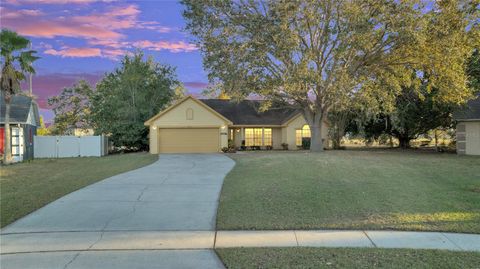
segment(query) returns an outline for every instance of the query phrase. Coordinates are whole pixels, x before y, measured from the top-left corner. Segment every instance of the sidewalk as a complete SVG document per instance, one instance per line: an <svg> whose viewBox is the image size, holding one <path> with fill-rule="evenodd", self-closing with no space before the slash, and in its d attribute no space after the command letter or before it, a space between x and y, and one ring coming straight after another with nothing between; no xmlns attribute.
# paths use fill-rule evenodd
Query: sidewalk
<svg viewBox="0 0 480 269"><path fill-rule="evenodd" d="M15 234L2 234L1 254L12 254L36 252L81 251L128 250L195 250L219 248L246 247L362 247L426 249L439 249L457 251L480 251L480 235L474 234L466 234L431 232L377 231L344 231L322 230L302 231L293 230L289 231L150 231L106 231L102 233L96 232L66 232Z"/></svg>

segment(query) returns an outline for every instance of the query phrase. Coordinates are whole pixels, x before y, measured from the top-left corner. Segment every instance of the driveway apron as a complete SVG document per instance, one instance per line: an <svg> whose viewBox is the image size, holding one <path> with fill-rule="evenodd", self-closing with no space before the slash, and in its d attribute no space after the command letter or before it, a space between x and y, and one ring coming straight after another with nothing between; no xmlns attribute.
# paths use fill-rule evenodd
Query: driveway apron
<svg viewBox="0 0 480 269"><path fill-rule="evenodd" d="M67 195L55 201L2 229L2 268L30 267L37 268L43 263L36 263L37 260L45 263L47 268L82 268L82 262L89 266L97 260L102 268L120 257L129 257L128 261L153 261L156 266L144 268L222 268L222 264L211 250L202 249L194 250L158 250L154 245L152 250L142 252L135 248L129 249L128 245L137 246L136 238L153 238L157 235L178 231L186 240L203 236L210 237L215 229L215 220L219 197L224 177L234 167L234 162L226 156L219 154L162 154L154 164L109 178ZM63 243L85 245L89 252L81 251L62 252L57 249L51 253L53 242L61 242L64 237ZM116 238L125 237L116 243L109 242L112 250L94 251L96 245L107 239L108 234ZM143 268L140 264L136 267L126 263L115 264L115 268ZM39 241L51 243L34 247L29 245Z"/></svg>

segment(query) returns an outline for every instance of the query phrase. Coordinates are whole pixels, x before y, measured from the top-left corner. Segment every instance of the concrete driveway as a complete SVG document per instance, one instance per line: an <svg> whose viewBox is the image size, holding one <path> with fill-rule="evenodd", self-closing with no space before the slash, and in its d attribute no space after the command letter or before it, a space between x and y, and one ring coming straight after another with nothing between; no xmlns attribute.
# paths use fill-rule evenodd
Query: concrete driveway
<svg viewBox="0 0 480 269"><path fill-rule="evenodd" d="M219 154L162 154L157 162L151 165L106 179L65 196L2 229L1 234L1 268L94 268L99 267L106 268L110 264L115 268L223 268L222 264L211 250L206 250L213 247L216 211L224 176L234 167L234 162L226 156ZM173 250L178 242L191 242L193 250Z"/></svg>

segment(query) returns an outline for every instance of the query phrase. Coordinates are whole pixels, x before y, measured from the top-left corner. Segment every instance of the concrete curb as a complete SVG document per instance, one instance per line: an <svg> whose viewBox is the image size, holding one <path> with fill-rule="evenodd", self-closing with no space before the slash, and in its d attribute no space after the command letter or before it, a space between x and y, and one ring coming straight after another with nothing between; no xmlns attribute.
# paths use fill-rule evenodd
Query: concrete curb
<svg viewBox="0 0 480 269"><path fill-rule="evenodd" d="M278 231L217 231L216 236L214 231L116 231L94 232L59 232L2 234L0 253L5 254L41 252L115 250L186 250L243 247L352 247L385 248L432 249L439 249L457 251L480 251L480 234L466 234L431 232L389 231L349 231L327 230L280 230Z"/></svg>

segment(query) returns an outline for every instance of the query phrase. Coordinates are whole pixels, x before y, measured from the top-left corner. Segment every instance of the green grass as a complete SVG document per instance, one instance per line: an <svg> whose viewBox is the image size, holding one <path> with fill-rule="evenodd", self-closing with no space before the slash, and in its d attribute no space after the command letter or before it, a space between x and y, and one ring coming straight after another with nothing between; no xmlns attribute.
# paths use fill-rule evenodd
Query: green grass
<svg viewBox="0 0 480 269"><path fill-rule="evenodd" d="M230 155L238 163L227 176L223 186L217 218L217 228L223 230L254 229L384 229L480 233L480 157L460 156L452 154L437 154L406 151L368 151L348 150L346 151L329 151L322 153L292 153L282 152L235 154Z"/></svg>
<svg viewBox="0 0 480 269"><path fill-rule="evenodd" d="M228 268L341 268L396 268L400 269L407 268L439 268L480 268L480 253L476 252L458 252L439 250L422 250L388 249L346 248L243 248L221 249L216 250L219 256Z"/></svg>
<svg viewBox="0 0 480 269"><path fill-rule="evenodd" d="M142 167L152 163L158 159L158 155L153 155L146 153L131 153L129 154L121 154L102 157L66 158L62 159L37 159L33 161L0 167L0 207L1 211L0 216L0 222L2 227L57 199L69 193L98 181L117 174Z"/></svg>

